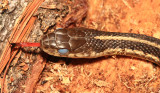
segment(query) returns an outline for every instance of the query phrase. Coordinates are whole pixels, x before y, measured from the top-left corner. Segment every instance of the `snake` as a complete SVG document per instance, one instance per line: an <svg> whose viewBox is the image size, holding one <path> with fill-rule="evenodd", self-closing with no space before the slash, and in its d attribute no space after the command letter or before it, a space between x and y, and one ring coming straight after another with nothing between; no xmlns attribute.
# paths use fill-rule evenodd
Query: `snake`
<svg viewBox="0 0 160 93"><path fill-rule="evenodd" d="M96 58L104 56L110 56L119 55L133 57L149 61L154 63L160 66L160 39L145 35L141 34L130 33L112 32L99 31L94 29L90 29L81 27L76 27L74 28L70 28L58 29L54 31L43 36L40 41L40 46L42 50L50 55L55 56L61 57L76 58Z"/></svg>

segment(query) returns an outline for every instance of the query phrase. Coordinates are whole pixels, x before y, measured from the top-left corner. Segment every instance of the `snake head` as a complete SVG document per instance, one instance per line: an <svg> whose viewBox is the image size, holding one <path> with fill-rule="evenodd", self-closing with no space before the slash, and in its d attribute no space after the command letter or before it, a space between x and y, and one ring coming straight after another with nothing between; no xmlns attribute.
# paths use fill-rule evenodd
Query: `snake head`
<svg viewBox="0 0 160 93"><path fill-rule="evenodd" d="M81 47L86 43L85 34L82 32L80 32L75 29L67 30L69 29L59 29L51 33L49 33L43 36L40 43L41 43L41 47L43 51L49 54L54 56L65 57L74 57L73 55L77 53L80 53L84 51L84 48L79 48Z"/></svg>
<svg viewBox="0 0 160 93"><path fill-rule="evenodd" d="M66 36L62 35L60 36L53 32L54 33L50 33L43 36L40 42L41 43L41 47L43 51L51 55L56 56L67 55L67 53L68 53L70 48L68 44L68 47L67 45L64 41L66 40L66 37L63 41L62 39L64 38L61 38Z"/></svg>

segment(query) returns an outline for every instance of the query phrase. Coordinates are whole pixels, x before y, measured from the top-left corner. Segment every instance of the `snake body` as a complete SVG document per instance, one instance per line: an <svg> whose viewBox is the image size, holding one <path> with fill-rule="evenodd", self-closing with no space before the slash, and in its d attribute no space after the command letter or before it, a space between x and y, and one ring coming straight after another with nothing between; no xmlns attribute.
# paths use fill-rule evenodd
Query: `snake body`
<svg viewBox="0 0 160 93"><path fill-rule="evenodd" d="M67 29L60 29L48 34L44 35L40 41L42 50L47 53L51 55L60 57L79 58L95 58L108 55L122 55L140 58L146 60L148 60L157 64L160 65L160 39L140 34L129 33L111 32L98 31L98 30L83 28L69 28Z"/></svg>

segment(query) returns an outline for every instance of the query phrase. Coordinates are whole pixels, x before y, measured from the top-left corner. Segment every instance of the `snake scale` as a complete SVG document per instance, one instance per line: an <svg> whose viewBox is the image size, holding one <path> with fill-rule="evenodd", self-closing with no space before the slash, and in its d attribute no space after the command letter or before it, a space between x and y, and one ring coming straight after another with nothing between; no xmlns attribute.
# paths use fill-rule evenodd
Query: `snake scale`
<svg viewBox="0 0 160 93"><path fill-rule="evenodd" d="M41 46L41 49L45 52L51 55L60 57L77 58L95 58L103 56L112 55L122 55L134 57L146 60L148 60L160 66L160 39L140 34L128 33L112 32L108 32L100 31L92 29L84 28L68 28L64 29L59 29L51 33L47 34L43 36L40 42Z"/></svg>

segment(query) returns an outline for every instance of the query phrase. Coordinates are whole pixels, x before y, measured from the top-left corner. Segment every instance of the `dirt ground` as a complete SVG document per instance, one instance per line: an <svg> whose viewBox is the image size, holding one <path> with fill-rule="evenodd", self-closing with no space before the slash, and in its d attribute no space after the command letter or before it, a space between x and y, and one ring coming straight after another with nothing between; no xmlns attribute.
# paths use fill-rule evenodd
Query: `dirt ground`
<svg viewBox="0 0 160 93"><path fill-rule="evenodd" d="M159 66L148 61L143 60L130 57L122 56L108 56L99 58L91 59L74 59L53 57L41 52L42 57L47 60L44 68L41 74L38 78L38 82L34 88L34 93L122 93L120 92L127 93L160 93L160 68ZM87 15L82 22L72 26L84 27L96 29L104 31L115 32L135 33L139 34L143 34L155 37L160 39L160 0L88 0L86 6L87 4ZM63 21L63 20L72 9L74 5L76 0L47 0L42 4L44 5L48 4L56 6L55 9L51 9L39 8L38 12L35 13L35 16L37 16L37 20L34 25L32 32L29 37L28 42L38 42L43 34L44 30L49 27L54 28L57 22ZM34 62L35 62L37 53L30 52L26 52L22 51L20 58L18 58L18 62L13 61L8 72L5 83L7 82L6 88L8 92L16 93L20 93L24 91L26 87L25 83L35 65ZM0 56L1 54L14 25L15 21L30 1L24 0L25 1L17 0L9 1L9 5L12 6L10 9L0 14ZM75 6L81 6L81 2ZM17 60L16 58L13 60Z"/></svg>

